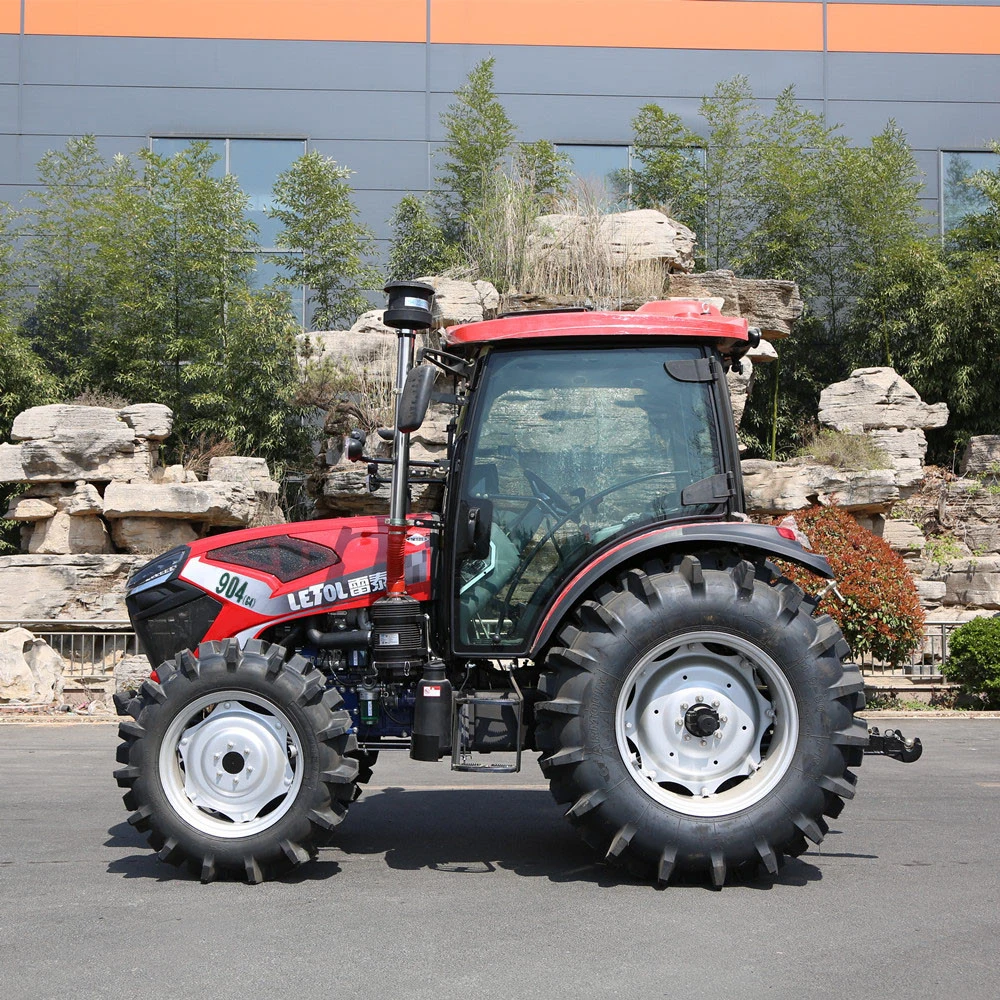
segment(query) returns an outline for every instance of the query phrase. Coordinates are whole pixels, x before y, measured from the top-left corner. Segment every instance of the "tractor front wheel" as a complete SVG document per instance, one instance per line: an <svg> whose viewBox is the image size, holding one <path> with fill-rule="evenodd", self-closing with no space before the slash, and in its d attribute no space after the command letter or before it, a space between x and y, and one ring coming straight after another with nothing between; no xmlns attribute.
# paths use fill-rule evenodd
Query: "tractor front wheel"
<svg viewBox="0 0 1000 1000"><path fill-rule="evenodd" d="M206 882L223 872L237 873L253 884L313 858L317 844L339 823L355 795L359 764L349 713L340 708L340 694L326 687L324 675L298 655L285 662L285 649L252 640L241 649L235 639L201 644L197 658L186 650L156 669L158 680L145 680L138 694L122 706L129 717L120 724L119 769L115 772L132 825L145 834L161 860L176 865L186 864Z"/></svg>
<svg viewBox="0 0 1000 1000"><path fill-rule="evenodd" d="M630 569L583 601L548 653L543 683L549 698L536 706L541 763L556 800L569 806L567 815L609 860L666 882L675 872L709 878L720 887L732 871L755 872L760 864L776 874L783 855L798 855L827 834L826 816L836 816L854 792L855 778L848 768L860 764L868 730L854 712L864 707L863 682L856 666L843 664L849 648L829 616L812 617L802 591L787 579L773 580L765 566L705 554Z"/></svg>

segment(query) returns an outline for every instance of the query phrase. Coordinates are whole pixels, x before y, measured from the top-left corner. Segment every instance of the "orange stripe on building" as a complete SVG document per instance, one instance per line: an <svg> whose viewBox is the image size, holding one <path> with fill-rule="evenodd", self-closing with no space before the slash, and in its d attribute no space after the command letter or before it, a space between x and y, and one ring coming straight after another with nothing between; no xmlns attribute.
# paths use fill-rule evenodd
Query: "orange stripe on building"
<svg viewBox="0 0 1000 1000"><path fill-rule="evenodd" d="M20 31L20 0L0 0L0 34L18 34Z"/></svg>
<svg viewBox="0 0 1000 1000"><path fill-rule="evenodd" d="M441 43L691 49L823 51L822 3L741 2L737 0L524 0L431 0L431 41ZM727 76L723 66L719 75Z"/></svg>
<svg viewBox="0 0 1000 1000"><path fill-rule="evenodd" d="M26 0L25 33L44 35L250 39L425 42L426 34L426 0Z"/></svg>
<svg viewBox="0 0 1000 1000"><path fill-rule="evenodd" d="M884 4L832 3L828 6L828 46L830 51L855 52L974 54L1000 54L1000 8L987 6L901 5Z"/></svg>

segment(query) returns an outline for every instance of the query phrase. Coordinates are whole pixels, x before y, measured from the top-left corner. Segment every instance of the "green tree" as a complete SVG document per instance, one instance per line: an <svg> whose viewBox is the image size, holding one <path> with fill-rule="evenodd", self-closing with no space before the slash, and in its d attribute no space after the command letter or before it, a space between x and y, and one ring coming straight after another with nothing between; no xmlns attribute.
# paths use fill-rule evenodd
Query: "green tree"
<svg viewBox="0 0 1000 1000"><path fill-rule="evenodd" d="M58 397L59 383L29 344L18 332L21 306L21 287L23 279L15 255L14 217L7 203L0 203L0 439L7 439L14 417L21 411L31 406L52 402Z"/></svg>
<svg viewBox="0 0 1000 1000"><path fill-rule="evenodd" d="M440 120L445 134L444 159L437 177L440 190L435 200L447 238L457 242L462 234L471 211L485 200L494 176L501 171L509 157L516 130L494 90L494 59L490 57L478 63L455 94L456 99L441 115Z"/></svg>
<svg viewBox="0 0 1000 1000"><path fill-rule="evenodd" d="M201 435L233 442L239 454L253 453L283 464L295 464L306 459L308 451L296 398L300 383L296 335L301 330L291 311L287 294L276 290L253 291L245 288L232 289L227 305L226 323L214 338L204 344L196 359L182 369L182 379L190 407L184 430L188 439Z"/></svg>
<svg viewBox="0 0 1000 1000"><path fill-rule="evenodd" d="M958 253L981 252L996 252L1000 247L1000 165L994 171L980 170L967 177L965 183L972 196L970 200L979 210L967 212L950 234L953 247ZM990 145L991 150L1000 157L1000 142L994 141Z"/></svg>
<svg viewBox="0 0 1000 1000"><path fill-rule="evenodd" d="M455 249L447 240L441 228L432 217L424 201L412 194L407 194L398 203L389 221L392 227L392 241L388 256L388 272L390 280L409 280L417 277L437 274L454 264L458 258Z"/></svg>
<svg viewBox="0 0 1000 1000"><path fill-rule="evenodd" d="M752 201L748 186L757 168L757 150L749 140L758 125L760 117L747 78L741 75L717 85L711 96L702 99L700 113L707 125L706 138L707 144L704 174L705 203L701 244L705 267L720 268L732 266L738 258L740 247L751 227Z"/></svg>
<svg viewBox="0 0 1000 1000"><path fill-rule="evenodd" d="M248 200L234 176L212 177L213 157L204 143L197 143L167 159L146 150L105 163L98 155L92 139L83 138L45 156L39 170L54 183L32 195L33 212L22 220L30 278L40 287L39 296L23 327L39 355L51 360L62 383L63 398L71 398L86 389L169 405L175 412L175 432L179 451L196 435L231 440L241 449L281 458L286 451L277 428L288 434L298 425L289 387L299 377L293 344L289 346L291 314L285 295L250 292L255 226L246 216Z"/></svg>
<svg viewBox="0 0 1000 1000"><path fill-rule="evenodd" d="M27 192L28 211L20 217L24 232L24 271L38 287L33 310L26 321L26 331L31 344L71 395L82 388L89 376L87 361L90 343L100 323L101 274L93 250L99 236L97 231L102 215L105 165L92 136L70 139L63 150L46 151L37 166L39 186Z"/></svg>
<svg viewBox="0 0 1000 1000"><path fill-rule="evenodd" d="M514 171L532 193L539 214L551 212L556 208L559 198L566 194L572 181L571 161L568 155L557 150L553 143L544 139L533 142L517 144L514 160Z"/></svg>
<svg viewBox="0 0 1000 1000"><path fill-rule="evenodd" d="M702 158L704 154L705 140L685 126L677 114L667 112L657 104L642 105L631 123L634 134L632 150L633 168L617 181L625 189L631 188L631 202L638 208L659 209L701 233L706 199Z"/></svg>
<svg viewBox="0 0 1000 1000"><path fill-rule="evenodd" d="M380 275L370 261L373 250L373 235L368 227L357 221L357 211L347 179L353 171L316 151L310 151L295 161L289 169L280 174L274 186L274 202L267 215L281 223L283 227L276 240L277 247L295 252L281 258L286 273L280 283L290 286L307 285L312 308L311 329L332 329L352 323L369 305L362 291L381 285Z"/></svg>

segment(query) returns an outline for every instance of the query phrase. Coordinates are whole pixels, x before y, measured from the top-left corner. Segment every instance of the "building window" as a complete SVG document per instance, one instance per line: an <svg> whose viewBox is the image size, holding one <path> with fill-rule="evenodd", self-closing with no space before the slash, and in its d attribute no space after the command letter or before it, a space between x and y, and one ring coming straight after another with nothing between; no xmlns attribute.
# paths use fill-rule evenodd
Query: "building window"
<svg viewBox="0 0 1000 1000"><path fill-rule="evenodd" d="M629 173L630 147L625 145L571 144L558 143L556 147L558 151L569 156L573 173L589 195L599 203L615 210L625 210L628 206L629 188L628 179Z"/></svg>
<svg viewBox="0 0 1000 1000"><path fill-rule="evenodd" d="M985 211L989 206L987 200L976 190L968 185L968 180L979 170L996 171L1000 165L1000 156L993 152L941 151L941 220L942 232L946 232L958 225L967 216Z"/></svg>
<svg viewBox="0 0 1000 1000"><path fill-rule="evenodd" d="M635 207L632 201L632 174L640 169L640 165L633 155L633 148L629 145L557 144L557 150L570 156L573 172L577 178L602 206L615 211L622 211ZM694 147L683 152L703 170L706 165L706 149L699 147ZM693 220L679 220L691 225Z"/></svg>
<svg viewBox="0 0 1000 1000"><path fill-rule="evenodd" d="M212 176L235 175L249 199L248 217L257 225L259 250L254 253L256 267L250 278L250 285L259 289L273 282L280 272L280 258L294 252L278 249L275 244L280 225L266 214L272 203L272 189L278 175L306 152L306 141L301 139L244 139L189 137L151 137L150 147L153 152L165 156L171 156L185 149L193 142L203 142L217 159L211 171ZM290 289L293 310L300 324L304 325L306 296L304 287Z"/></svg>

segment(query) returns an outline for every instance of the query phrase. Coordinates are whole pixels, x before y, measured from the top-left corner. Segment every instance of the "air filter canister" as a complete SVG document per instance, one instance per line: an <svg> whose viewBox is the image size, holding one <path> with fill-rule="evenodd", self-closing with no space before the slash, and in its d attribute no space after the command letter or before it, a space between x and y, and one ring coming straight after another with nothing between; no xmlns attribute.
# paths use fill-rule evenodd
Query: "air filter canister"
<svg viewBox="0 0 1000 1000"><path fill-rule="evenodd" d="M390 665L423 660L426 655L426 643L424 633L424 613L420 603L407 594L383 596L372 605L369 612L372 624L371 642L373 658L377 665Z"/></svg>

